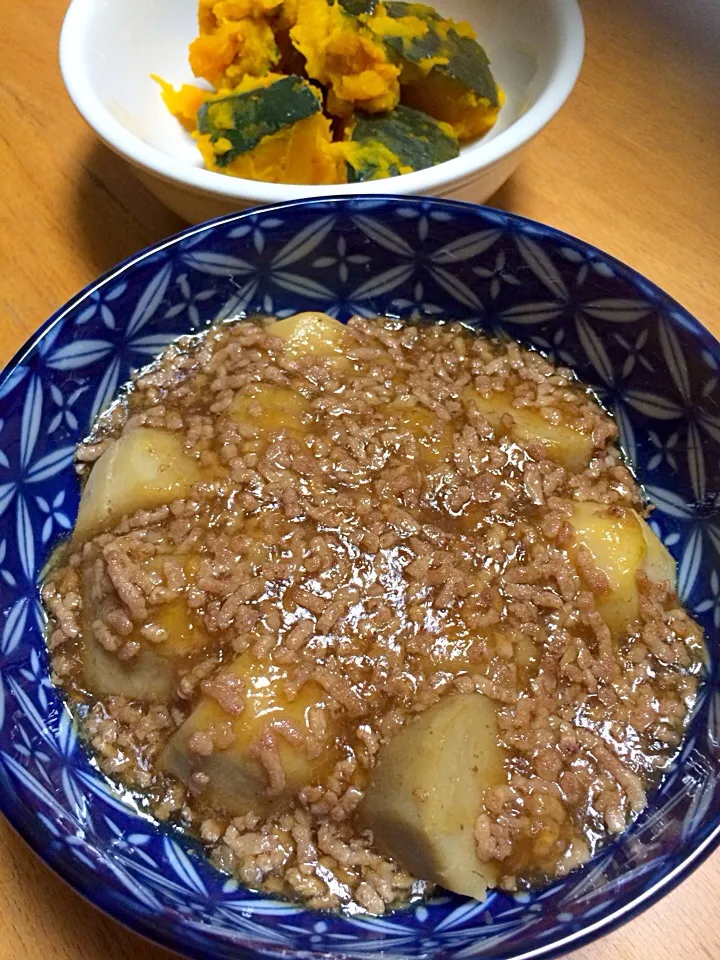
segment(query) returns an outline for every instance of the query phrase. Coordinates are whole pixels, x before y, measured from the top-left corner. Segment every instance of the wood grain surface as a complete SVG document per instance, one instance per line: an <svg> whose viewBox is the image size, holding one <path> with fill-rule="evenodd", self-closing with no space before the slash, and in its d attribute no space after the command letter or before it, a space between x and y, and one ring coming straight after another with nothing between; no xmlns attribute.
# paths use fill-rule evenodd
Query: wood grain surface
<svg viewBox="0 0 720 960"><path fill-rule="evenodd" d="M581 0L587 28L587 58L576 92L548 130L536 141L515 177L493 198L493 204L553 224L598 245L635 267L673 295L720 337L720 5L714 0ZM4 363L44 319L86 283L132 252L181 228L183 224L145 192L122 161L98 143L75 112L64 91L57 64L56 49L64 6L61 0L0 0L0 363ZM172 955L146 943L91 908L41 864L0 817L0 960L161 960ZM720 957L720 852L670 895L627 925L572 955L576 960L714 960Z"/></svg>

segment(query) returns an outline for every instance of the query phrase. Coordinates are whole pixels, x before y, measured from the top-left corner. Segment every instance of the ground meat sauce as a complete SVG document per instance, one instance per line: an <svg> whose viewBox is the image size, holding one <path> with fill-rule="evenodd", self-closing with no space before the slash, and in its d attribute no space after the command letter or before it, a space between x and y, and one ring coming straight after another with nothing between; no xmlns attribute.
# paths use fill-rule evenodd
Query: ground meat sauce
<svg viewBox="0 0 720 960"><path fill-rule="evenodd" d="M250 886L321 907L380 913L429 893L431 877L415 877L378 847L362 814L363 797L384 747L417 716L447 697L477 692L492 700L503 759L502 780L482 790L468 843L506 891L538 885L581 864L637 815L681 742L702 671L704 648L700 630L680 607L671 581L642 566L645 503L616 445L616 425L570 372L513 343L484 337L455 324L405 325L394 320L353 318L345 329L330 320L300 337L262 320L226 322L178 342L138 375L77 452L77 472L114 475L100 506L82 512L74 538L58 552L43 587L53 674L102 770L141 796L160 820L174 822L206 842L212 861ZM102 466L118 445L163 435L186 457L176 480L143 481L134 507L131 487L142 472L137 455L119 452L112 471ZM588 539L598 517L622 531L613 543L639 542L638 563L624 580ZM656 539L652 548L666 566L670 559Z"/></svg>

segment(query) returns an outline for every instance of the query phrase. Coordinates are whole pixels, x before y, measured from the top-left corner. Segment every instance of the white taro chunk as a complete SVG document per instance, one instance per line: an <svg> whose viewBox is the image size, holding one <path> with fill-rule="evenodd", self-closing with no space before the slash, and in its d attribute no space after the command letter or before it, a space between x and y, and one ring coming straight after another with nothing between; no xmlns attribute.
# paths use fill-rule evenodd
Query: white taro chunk
<svg viewBox="0 0 720 960"><path fill-rule="evenodd" d="M583 547L589 554L593 566L603 574L606 582L595 584L591 576L589 585L595 594L598 610L614 634L621 635L638 616L639 606L638 572L643 571L651 580L668 582L674 590L676 581L676 564L671 555L644 519L632 509L589 502L580 502L575 504L570 522L573 532L571 552L577 560L579 547Z"/></svg>
<svg viewBox="0 0 720 960"><path fill-rule="evenodd" d="M127 635L121 637L103 622L107 614L117 603L112 594L99 597L93 587L93 565L91 561L84 565L82 580L83 612L83 632L82 653L85 688L97 697L118 696L150 702L169 702L172 698L179 667L205 647L209 640L200 616L189 610L183 593L171 600L148 608L147 621L135 624ZM173 558L184 567L186 576L192 577L198 561L191 555ZM160 572L162 561L151 560L144 565L147 572ZM99 642L98 631L111 640L111 649ZM123 655L129 643L136 651L130 658Z"/></svg>
<svg viewBox="0 0 720 960"><path fill-rule="evenodd" d="M118 696L133 700L142 700L150 702L169 702L172 696L173 674L171 663L147 646L130 660L121 660L116 653L106 651L88 631L83 637L83 665L85 686L95 697Z"/></svg>
<svg viewBox="0 0 720 960"><path fill-rule="evenodd" d="M230 415L236 422L250 425L257 429L256 439L266 439L271 432L284 431L299 439L309 431L309 425L312 421L311 404L304 396L287 388L263 383L253 383L237 392L230 407Z"/></svg>
<svg viewBox="0 0 720 960"><path fill-rule="evenodd" d="M499 743L495 708L491 700L478 692L447 697L425 711L382 747L360 810L361 819L372 830L376 846L417 877L437 883L454 892L480 899L497 883L497 865L478 860L474 838L475 823L481 811L484 791L505 782L504 755Z"/></svg>
<svg viewBox="0 0 720 960"><path fill-rule="evenodd" d="M345 357L348 341L348 336L345 325L326 314L314 312L304 312L273 323L268 327L268 332L285 341L285 356L299 360L306 357L332 357L334 366L345 366L350 364Z"/></svg>
<svg viewBox="0 0 720 960"><path fill-rule="evenodd" d="M554 423L544 418L536 407L514 407L512 397L506 393L490 393L486 395L471 387L466 387L462 395L466 404L473 404L495 430L503 428L502 417L509 414L513 422L507 431L510 437L522 444L538 440L546 449L548 458L558 463L571 472L581 472L591 460L594 448L592 433L582 430L570 423Z"/></svg>
<svg viewBox="0 0 720 960"><path fill-rule="evenodd" d="M332 737L334 726L327 707L327 695L316 682L306 682L291 700L285 692L289 679L288 667L266 661L259 661L247 652L222 669L215 678L227 685L229 677L238 682L233 697L236 702L235 712L210 694L203 695L194 710L168 742L159 758L160 767L191 786L194 774L204 774L209 779L201 794L201 802L230 816L238 816L252 811L263 816L284 804L302 787L316 782L331 769L338 756ZM310 710L323 712L328 736L322 743L314 737L309 726ZM276 766L277 775L273 777L262 758L263 751ZM207 754L203 745L215 740Z"/></svg>
<svg viewBox="0 0 720 960"><path fill-rule="evenodd" d="M74 534L75 540L84 540L117 523L123 516L130 515L141 509L148 509L188 495L192 485L201 479L201 471L198 463L185 453L181 439L176 435L159 429L137 428L129 432L113 443L94 464L82 494Z"/></svg>

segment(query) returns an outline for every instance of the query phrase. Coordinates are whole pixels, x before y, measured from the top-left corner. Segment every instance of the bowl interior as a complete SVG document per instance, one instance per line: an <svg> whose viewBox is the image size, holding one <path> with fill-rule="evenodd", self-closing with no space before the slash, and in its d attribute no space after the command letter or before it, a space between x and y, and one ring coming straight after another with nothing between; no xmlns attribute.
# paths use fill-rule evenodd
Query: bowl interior
<svg viewBox="0 0 720 960"><path fill-rule="evenodd" d="M197 34L197 0L148 0L142 4L129 0L76 0L84 12L84 28L78 38L82 48L74 51L84 69L84 83L96 97L100 108L107 110L125 131L145 144L187 166L202 169L202 160L191 138L163 106L158 85L150 78L153 73L177 86L184 82L195 82L187 61L187 45ZM501 134L538 99L550 80L557 63L562 39L561 3L544 0L468 0L439 0L434 4L443 14L472 22L491 59L497 79L508 95L496 127L481 141L463 148L470 156Z"/></svg>
<svg viewBox="0 0 720 960"><path fill-rule="evenodd" d="M151 938L197 957L362 957L381 952L389 957L447 960L540 957L574 945L627 918L674 884L715 846L720 831L720 693L717 670L720 617L720 346L693 318L646 280L593 248L553 230L500 212L445 201L375 197L306 202L247 212L191 230L138 256L87 289L46 324L0 376L0 809L48 862L96 904ZM74 446L134 367L147 363L168 341L215 319L256 312L283 315L315 307L345 319L354 313L452 317L534 345L573 369L593 386L618 419L626 449L657 508L652 522L678 561L680 596L707 632L712 664L679 758L635 825L584 868L538 893L512 896L494 892L484 904L446 895L379 920L324 915L250 893L211 868L188 844L127 807L91 764L48 677L37 584L44 563L75 518L79 490L72 464Z"/></svg>

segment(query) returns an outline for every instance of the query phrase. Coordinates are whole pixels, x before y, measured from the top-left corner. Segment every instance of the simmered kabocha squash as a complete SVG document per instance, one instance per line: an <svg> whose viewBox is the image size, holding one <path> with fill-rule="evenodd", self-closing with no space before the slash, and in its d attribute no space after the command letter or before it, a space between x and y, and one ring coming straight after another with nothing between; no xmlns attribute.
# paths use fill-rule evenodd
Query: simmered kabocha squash
<svg viewBox="0 0 720 960"><path fill-rule="evenodd" d="M359 182L384 178L427 168L459 156L458 140L452 128L448 124L439 123L425 113L400 105L387 114L371 115L358 113L349 132L349 140L345 148L348 182Z"/></svg>
<svg viewBox="0 0 720 960"><path fill-rule="evenodd" d="M332 144L330 122L323 116L318 92L306 81L299 77L270 74L263 78L247 78L230 94L212 96L201 105L197 117L198 144L208 169L231 173L235 176L284 183L330 183L337 182L342 161Z"/></svg>
<svg viewBox="0 0 720 960"><path fill-rule="evenodd" d="M213 4L201 0L199 11L200 34L191 44L189 50L189 62L194 75L206 80L219 90L231 89L247 75L262 76L279 63L281 53L276 41L272 22L264 16L271 13L279 7L280 3L265 3L261 0L222 0Z"/></svg>
<svg viewBox="0 0 720 960"><path fill-rule="evenodd" d="M200 108L212 95L210 91L204 90L191 84L184 84L177 90L170 84L157 75L152 75L153 79L160 85L164 103L169 111L182 125L190 134L195 135L197 131L197 115Z"/></svg>
<svg viewBox="0 0 720 960"><path fill-rule="evenodd" d="M252 81L230 94L212 97L203 103L197 113L198 134L207 136L216 156L215 164L226 167L239 156L251 152L266 138L299 121L311 117L320 112L322 104L313 88L299 77L285 77L278 75L270 75L262 80Z"/></svg>
<svg viewBox="0 0 720 960"><path fill-rule="evenodd" d="M383 40L401 67L402 102L452 125L460 141L470 140L486 132L495 124L501 104L502 97L490 70L488 57L477 41L472 27L466 22L456 22L442 17L430 6L412 3L390 2L380 5L371 16L362 18L377 38Z"/></svg>
<svg viewBox="0 0 720 960"><path fill-rule="evenodd" d="M283 0L199 0L198 13L198 22L200 33L210 33L224 22L238 21L245 18L261 18L270 17L278 14L283 6Z"/></svg>
<svg viewBox="0 0 720 960"><path fill-rule="evenodd" d="M199 35L190 47L190 65L195 75L208 81L214 89L209 92L187 84L177 91L158 77L167 107L196 139L206 167L215 172L267 182L306 184L355 183L396 176L435 165L458 155L459 143L485 133L495 123L503 97L490 72L488 59L468 23L454 23L423 4L361 0L199 0Z"/></svg>
<svg viewBox="0 0 720 960"><path fill-rule="evenodd" d="M350 116L354 108L370 112L390 111L400 100L399 78L400 67L391 62L390 53L383 41L377 38L357 17L350 15L342 4L330 4L327 0L298 0L296 23L290 34L293 45L305 56L307 76L328 88L327 109L329 113L342 117Z"/></svg>

